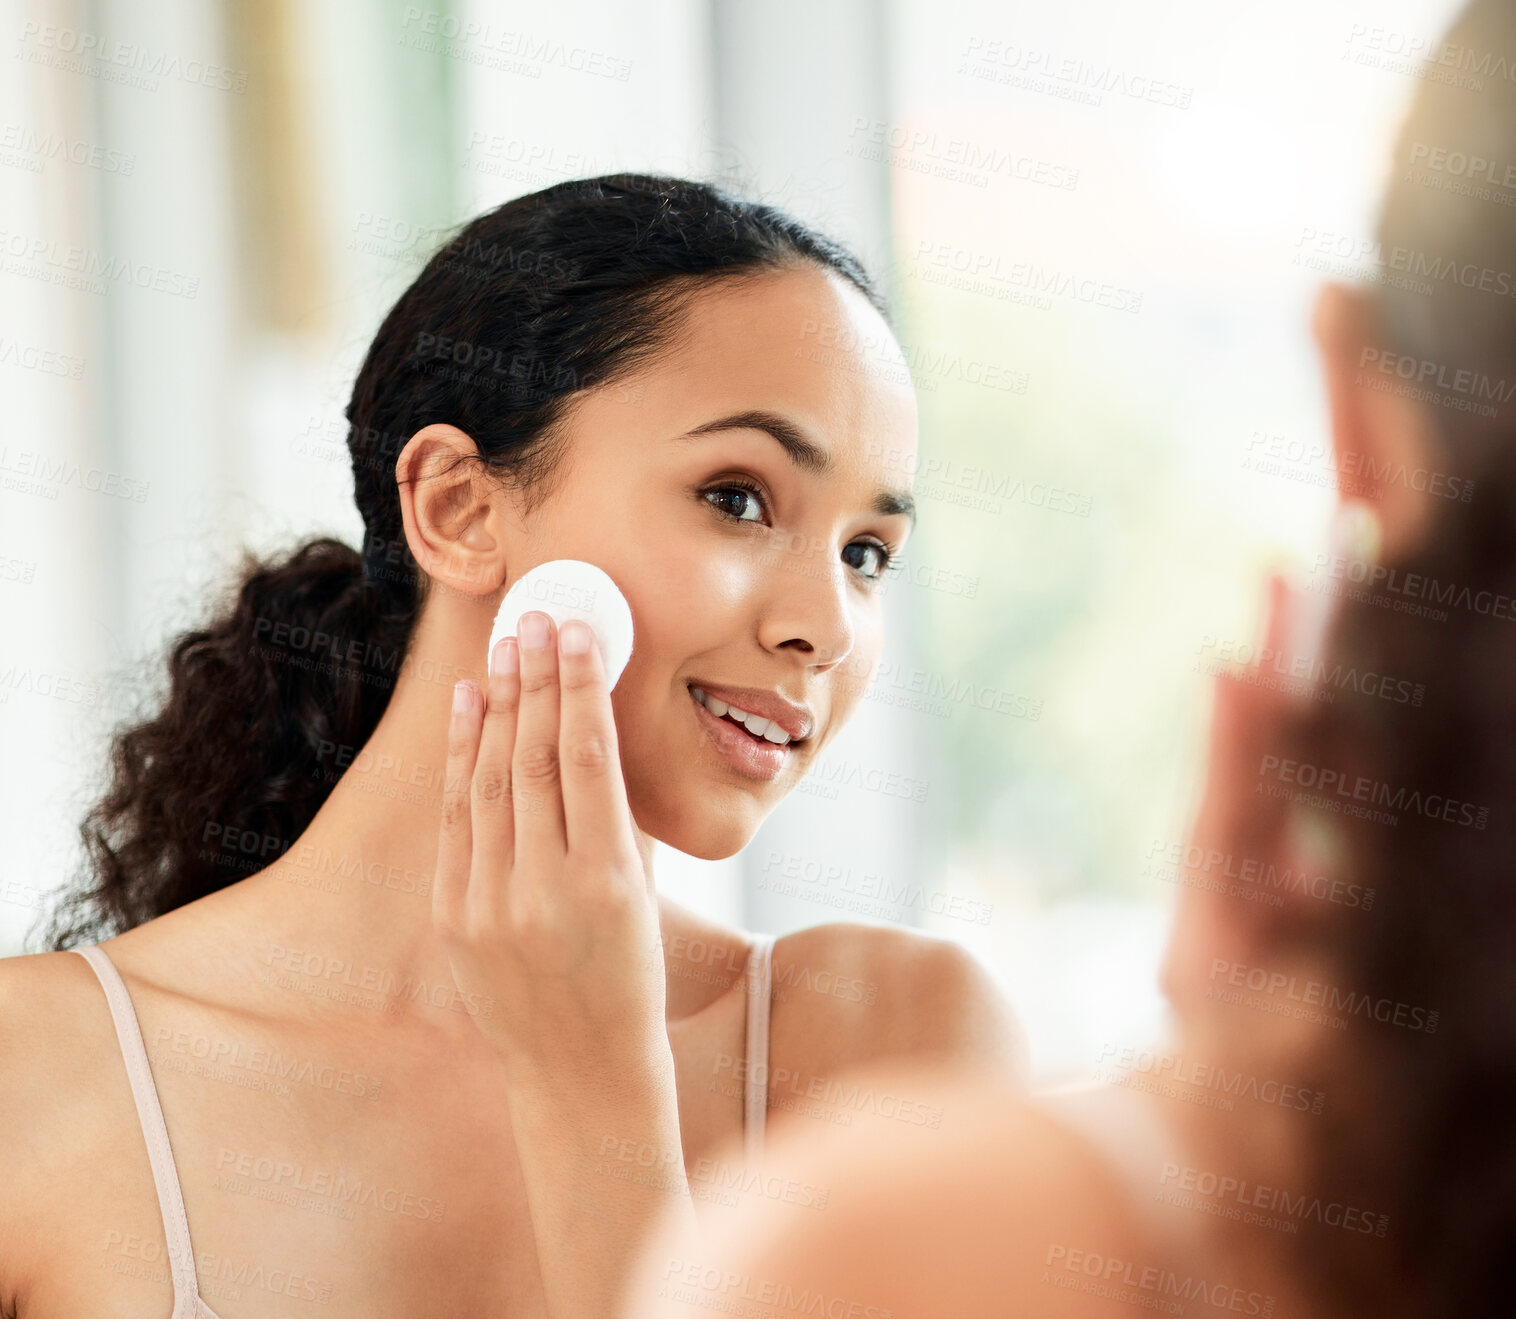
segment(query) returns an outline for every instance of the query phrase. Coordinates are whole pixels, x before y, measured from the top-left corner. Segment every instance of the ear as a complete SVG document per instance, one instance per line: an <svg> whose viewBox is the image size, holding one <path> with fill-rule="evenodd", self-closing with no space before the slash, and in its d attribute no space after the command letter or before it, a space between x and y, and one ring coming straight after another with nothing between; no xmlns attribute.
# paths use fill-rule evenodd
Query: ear
<svg viewBox="0 0 1516 1319"><path fill-rule="evenodd" d="M1367 499L1377 511L1382 531L1381 554L1393 559L1420 535L1428 520L1431 481L1426 470L1436 453L1426 409L1414 398L1416 381L1401 374L1410 364L1418 375L1420 365L1392 348L1371 293L1343 284L1330 282L1321 289L1315 305L1312 326L1325 378L1336 467L1343 501Z"/></svg>
<svg viewBox="0 0 1516 1319"><path fill-rule="evenodd" d="M477 448L472 438L454 426L438 423L421 428L409 439L396 461L396 474L404 531L411 554L437 589L477 598L497 592L506 580L507 515L493 495L498 495L500 483L484 478Z"/></svg>

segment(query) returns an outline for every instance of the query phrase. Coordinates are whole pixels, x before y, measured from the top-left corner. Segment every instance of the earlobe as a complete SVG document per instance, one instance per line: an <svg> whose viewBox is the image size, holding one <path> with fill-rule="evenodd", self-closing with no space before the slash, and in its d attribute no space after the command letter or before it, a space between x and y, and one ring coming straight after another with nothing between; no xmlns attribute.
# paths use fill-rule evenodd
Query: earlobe
<svg viewBox="0 0 1516 1319"><path fill-rule="evenodd" d="M479 596L498 590L507 576L501 515L491 498L495 484L478 480L478 451L473 439L456 427L438 423L417 430L402 450L396 461L396 476L403 526L410 552L435 588L450 589L462 595Z"/></svg>

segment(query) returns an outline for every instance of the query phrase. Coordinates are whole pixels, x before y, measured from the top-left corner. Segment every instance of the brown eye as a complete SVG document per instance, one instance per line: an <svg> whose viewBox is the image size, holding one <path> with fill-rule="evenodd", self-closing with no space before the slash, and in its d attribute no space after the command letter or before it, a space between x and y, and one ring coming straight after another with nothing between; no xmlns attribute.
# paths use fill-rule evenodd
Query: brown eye
<svg viewBox="0 0 1516 1319"><path fill-rule="evenodd" d="M845 552L857 549L873 552L876 560L876 567L874 572L864 572L864 576L876 580L883 577L896 563L893 551L887 545L877 541L868 540L855 542L846 547ZM849 565L862 570L861 566L856 564Z"/></svg>
<svg viewBox="0 0 1516 1319"><path fill-rule="evenodd" d="M712 500L710 496L720 496L732 502L736 508L742 508L747 501L761 505L761 493L758 488L741 482L734 482L709 489L704 492L705 497L716 507L734 520L741 521L752 521L756 519L745 517L730 506L724 507Z"/></svg>

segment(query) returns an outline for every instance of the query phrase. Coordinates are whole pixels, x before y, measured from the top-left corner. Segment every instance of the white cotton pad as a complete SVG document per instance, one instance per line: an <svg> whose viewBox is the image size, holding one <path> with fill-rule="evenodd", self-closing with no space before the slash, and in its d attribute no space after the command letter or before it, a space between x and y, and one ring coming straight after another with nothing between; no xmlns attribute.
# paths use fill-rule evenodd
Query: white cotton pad
<svg viewBox="0 0 1516 1319"><path fill-rule="evenodd" d="M487 674L496 644L504 637L516 636L520 615L536 610L546 613L559 629L567 619L579 618L589 623L599 644L610 690L614 688L630 657L633 643L633 624L629 604L610 576L594 564L574 559L557 559L531 568L511 586L501 603L494 622L486 658Z"/></svg>

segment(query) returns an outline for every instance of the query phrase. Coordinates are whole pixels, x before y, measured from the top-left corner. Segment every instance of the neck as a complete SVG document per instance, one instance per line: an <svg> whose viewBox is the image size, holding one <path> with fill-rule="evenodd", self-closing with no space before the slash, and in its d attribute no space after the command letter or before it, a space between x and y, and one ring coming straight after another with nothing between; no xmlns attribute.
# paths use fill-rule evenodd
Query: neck
<svg viewBox="0 0 1516 1319"><path fill-rule="evenodd" d="M379 726L362 748L336 748L330 769L341 776L307 829L275 864L245 881L274 894L281 927L296 930L303 954L350 963L352 981L360 983L365 974L378 983L453 984L450 963L432 924L431 896L438 852L453 683L424 677L409 669L402 672ZM687 918L681 908L660 898L660 920L667 940L671 928ZM652 874L654 840L632 822L646 873ZM254 950L257 958L272 956L271 948ZM438 672L452 674L459 671L439 664Z"/></svg>

